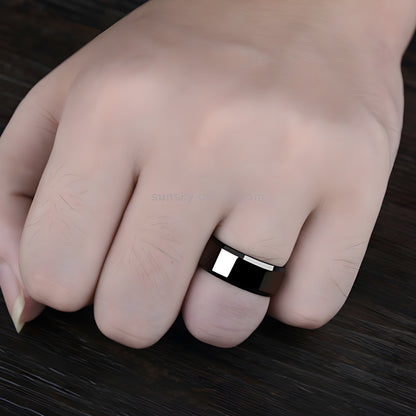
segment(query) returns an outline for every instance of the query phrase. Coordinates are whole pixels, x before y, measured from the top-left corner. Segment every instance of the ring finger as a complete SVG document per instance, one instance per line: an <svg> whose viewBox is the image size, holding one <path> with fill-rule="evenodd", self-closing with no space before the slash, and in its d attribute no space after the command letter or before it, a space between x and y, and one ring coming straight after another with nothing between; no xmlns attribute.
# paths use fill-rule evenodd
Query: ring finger
<svg viewBox="0 0 416 416"><path fill-rule="evenodd" d="M266 314L269 304L270 298L241 289L215 277L199 267L193 278L182 309L183 318L189 331L197 338L204 342L221 347L232 347L244 341L258 326ZM259 260L278 266L283 266L290 256L301 228L311 210L310 204L306 203L291 204L287 198L272 202L270 194L264 193L264 198L259 200L246 198L240 202L222 222L214 234L220 241L233 248Z"/></svg>

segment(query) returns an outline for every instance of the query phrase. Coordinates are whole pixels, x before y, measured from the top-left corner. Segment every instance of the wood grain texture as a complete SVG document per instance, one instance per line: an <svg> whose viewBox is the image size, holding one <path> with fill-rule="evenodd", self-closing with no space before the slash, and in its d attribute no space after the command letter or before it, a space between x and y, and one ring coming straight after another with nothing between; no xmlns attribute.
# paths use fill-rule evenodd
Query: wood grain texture
<svg viewBox="0 0 416 416"><path fill-rule="evenodd" d="M147 415L307 415L414 416L416 412L416 257L416 38L408 50L403 63L406 95L406 111L402 142L387 194L365 259L350 297L341 312L327 325L316 331L294 329L267 318L253 336L237 348L226 350L202 344L188 334L180 317L166 336L153 347L143 350L133 350L114 343L100 334L94 323L91 307L70 315L48 310L39 318L27 326L19 337L14 331L2 298L0 304L0 415L57 416L115 415L120 416ZM33 84L71 54L140 3L140 1L90 0L2 0L0 4L0 123L3 130L16 106Z"/></svg>

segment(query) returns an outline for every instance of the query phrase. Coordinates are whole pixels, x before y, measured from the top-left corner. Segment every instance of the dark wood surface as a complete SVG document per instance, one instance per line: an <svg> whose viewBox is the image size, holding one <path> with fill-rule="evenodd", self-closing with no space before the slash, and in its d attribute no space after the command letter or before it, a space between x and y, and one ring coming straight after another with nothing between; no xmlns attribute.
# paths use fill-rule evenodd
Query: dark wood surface
<svg viewBox="0 0 416 416"><path fill-rule="evenodd" d="M319 330L310 331L293 328L267 318L250 339L235 349L220 349L200 343L188 334L180 318L166 336L153 347L143 350L129 349L106 339L96 328L90 307L71 315L48 310L42 316L25 327L21 335L16 335L0 296L0 415L61 415L112 415L122 416L145 415L331 415L416 416L416 172L416 39L406 54L403 67L406 89L406 112L403 139L382 210L357 281L346 304L336 318ZM0 0L0 124L3 129L17 104L33 84L73 52L138 5L141 1L89 0Z"/></svg>

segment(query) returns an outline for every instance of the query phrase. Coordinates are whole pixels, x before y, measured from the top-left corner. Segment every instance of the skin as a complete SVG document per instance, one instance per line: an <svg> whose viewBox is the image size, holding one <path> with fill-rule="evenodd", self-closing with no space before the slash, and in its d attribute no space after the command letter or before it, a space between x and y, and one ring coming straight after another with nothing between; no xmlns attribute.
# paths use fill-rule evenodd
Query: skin
<svg viewBox="0 0 416 416"><path fill-rule="evenodd" d="M44 304L62 311L75 311L93 302L96 324L107 337L136 349L150 346L162 337L181 311L189 331L201 341L227 348L243 342L256 328L267 313L290 325L313 329L327 323L344 304L356 277L378 215L399 144L403 109L403 97L400 61L416 22L416 8L412 1L354 0L343 1L229 0L152 0L117 23L41 80L21 102L0 140L0 283L9 311L17 327L39 315ZM198 260L211 234L238 250L275 265L288 265L278 292L270 298L249 293L228 284L197 268Z"/></svg>

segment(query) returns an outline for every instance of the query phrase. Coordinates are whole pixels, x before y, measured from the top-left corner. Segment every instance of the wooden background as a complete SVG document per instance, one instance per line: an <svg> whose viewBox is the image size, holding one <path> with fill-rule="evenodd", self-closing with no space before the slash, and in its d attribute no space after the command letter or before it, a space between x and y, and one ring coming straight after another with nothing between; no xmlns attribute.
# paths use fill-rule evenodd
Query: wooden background
<svg viewBox="0 0 416 416"><path fill-rule="evenodd" d="M416 257L416 39L408 50L404 62L406 93L406 113L403 139L386 198L358 279L345 306L333 321L317 331L301 330L286 326L268 318L250 339L237 348L226 350L202 344L188 334L180 318L166 336L156 346L143 350L133 350L114 343L101 335L95 326L90 307L72 315L49 310L25 328L20 336L15 333L0 295L0 415L48 415L109 415L113 416L156 415L318 415L416 416ZM130 0L21 0L0 0L0 124L3 129L16 106L31 86L64 59L141 2Z"/></svg>

